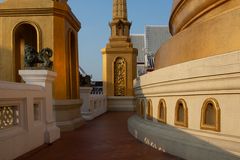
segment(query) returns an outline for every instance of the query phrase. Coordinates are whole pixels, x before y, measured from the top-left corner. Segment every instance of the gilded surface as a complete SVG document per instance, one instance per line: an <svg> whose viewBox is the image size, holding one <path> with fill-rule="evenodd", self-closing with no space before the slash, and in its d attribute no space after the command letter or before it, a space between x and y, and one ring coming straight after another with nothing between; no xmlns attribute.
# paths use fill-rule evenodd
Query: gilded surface
<svg viewBox="0 0 240 160"><path fill-rule="evenodd" d="M15 125L19 124L19 111L18 111L16 106L1 106L0 109L0 129L3 129L11 127Z"/></svg>
<svg viewBox="0 0 240 160"><path fill-rule="evenodd" d="M126 0L114 0L113 3L113 19L127 19L127 7Z"/></svg>
<svg viewBox="0 0 240 160"><path fill-rule="evenodd" d="M113 0L113 11L112 20L109 24L111 29L111 33L109 41L106 46L106 48L102 49L103 63L103 91L104 95L109 96L134 96L133 89L133 81L136 76L136 65L137 49L133 48L133 44L131 43L130 36L130 32L131 24L127 18L127 0ZM116 59L117 57L122 58L122 60Z"/></svg>
<svg viewBox="0 0 240 160"><path fill-rule="evenodd" d="M79 98L79 85L78 66L77 39L77 33L81 27L80 23L74 15L65 0L60 0L56 2L49 0L42 0L38 1L34 0L5 0L0 6L0 48L0 79L6 81L15 81L22 82L18 74L18 70L24 68L24 48L25 44L33 46L37 52L46 47L51 48L54 52L52 59L53 63L53 69L58 75L54 82L53 89L53 94L54 98L59 100ZM44 62L49 63L49 60Z"/></svg>
<svg viewBox="0 0 240 160"><path fill-rule="evenodd" d="M239 39L240 29L239 31L240 21L240 9L239 11L240 4L240 0L209 0L205 1L189 0L176 1L174 9L169 23L170 27L170 30L174 36L161 46L155 56L155 70L169 66L212 56L224 54L240 50Z"/></svg>
<svg viewBox="0 0 240 160"><path fill-rule="evenodd" d="M117 96L125 96L126 94L126 61L122 58L117 58L114 64L114 95Z"/></svg>

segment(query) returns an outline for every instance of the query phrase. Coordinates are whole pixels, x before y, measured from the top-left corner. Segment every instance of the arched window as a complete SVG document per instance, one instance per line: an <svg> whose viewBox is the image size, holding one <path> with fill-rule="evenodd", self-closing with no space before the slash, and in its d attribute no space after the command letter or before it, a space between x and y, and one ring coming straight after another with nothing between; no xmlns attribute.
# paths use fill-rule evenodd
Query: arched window
<svg viewBox="0 0 240 160"><path fill-rule="evenodd" d="M165 101L166 100L162 99L159 101L158 110L158 117L157 118L159 122L166 123L166 117L167 115L166 114L167 110Z"/></svg>
<svg viewBox="0 0 240 160"><path fill-rule="evenodd" d="M153 118L153 110L152 101L149 99L147 102L147 119L152 120Z"/></svg>
<svg viewBox="0 0 240 160"><path fill-rule="evenodd" d="M209 98L204 101L201 111L201 119L200 128L203 129L217 131L219 132L220 130L220 115L221 113L219 105L216 99L212 98Z"/></svg>
<svg viewBox="0 0 240 160"><path fill-rule="evenodd" d="M175 125L179 126L188 127L188 110L186 102L185 103L184 99L179 99L176 104L175 111Z"/></svg>
<svg viewBox="0 0 240 160"><path fill-rule="evenodd" d="M145 114L145 101L143 100L141 100L140 109L140 114L143 118Z"/></svg>
<svg viewBox="0 0 240 160"><path fill-rule="evenodd" d="M15 81L17 82L21 82L21 78L18 73L18 69L19 70L24 68L24 59L25 51L24 53L25 45L28 45L32 47L37 51L39 51L39 30L37 30L37 27L27 22L23 22L17 25L16 26L13 31L13 41L14 65L14 73Z"/></svg>
<svg viewBox="0 0 240 160"><path fill-rule="evenodd" d="M119 57L115 59L114 64L114 96L125 96L126 94L126 73L127 63L125 59L120 57Z"/></svg>

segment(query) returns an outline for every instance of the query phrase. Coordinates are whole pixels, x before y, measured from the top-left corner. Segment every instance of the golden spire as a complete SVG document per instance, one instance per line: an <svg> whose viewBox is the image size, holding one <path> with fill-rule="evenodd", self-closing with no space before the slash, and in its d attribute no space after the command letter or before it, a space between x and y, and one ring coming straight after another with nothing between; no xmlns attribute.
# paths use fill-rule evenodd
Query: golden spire
<svg viewBox="0 0 240 160"><path fill-rule="evenodd" d="M113 20L118 19L127 20L127 5L126 0L113 0Z"/></svg>
<svg viewBox="0 0 240 160"><path fill-rule="evenodd" d="M130 32L131 23L128 21L127 14L127 5L126 0L113 0L113 17L112 22L109 23L111 30L111 36L112 38L116 38L117 37L119 41L119 37L125 38L124 39L125 41L127 37L128 38L129 38ZM126 40L128 41L130 40L128 39Z"/></svg>

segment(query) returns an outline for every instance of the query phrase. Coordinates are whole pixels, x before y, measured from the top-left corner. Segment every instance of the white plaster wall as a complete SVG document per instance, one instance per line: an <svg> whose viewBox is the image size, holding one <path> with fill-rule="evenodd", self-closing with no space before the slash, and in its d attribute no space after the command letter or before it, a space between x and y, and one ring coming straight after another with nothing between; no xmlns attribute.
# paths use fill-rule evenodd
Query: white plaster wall
<svg viewBox="0 0 240 160"><path fill-rule="evenodd" d="M108 111L134 111L135 109L135 97L131 96L108 96L107 99L107 105Z"/></svg>
<svg viewBox="0 0 240 160"><path fill-rule="evenodd" d="M207 144L216 146L226 151L234 154L240 156L240 97L240 52L233 52L222 55L219 55L175 65L154 71L142 76L135 80L135 92L137 99L151 99L153 104L153 116L157 118L157 109L159 101L162 97L166 101L167 113L167 125L180 130L207 143ZM218 101L221 112L220 125L221 127L220 132L200 129L201 109L204 101L209 98L214 98ZM188 128L179 127L174 125L175 108L177 100L183 98L186 102L188 109ZM155 136L154 132L150 133L144 128L141 129L148 136ZM181 148L168 147L169 152ZM192 150L194 156L202 156ZM187 144L195 146L199 144L194 143ZM190 146L181 146L185 149ZM159 124L155 118L154 122ZM134 130L134 125L130 128ZM179 134L177 131L173 134ZM176 138L172 141L178 141ZM161 146L161 142L157 142ZM214 152L211 154L219 154ZM174 142L169 142L170 143L176 143Z"/></svg>
<svg viewBox="0 0 240 160"><path fill-rule="evenodd" d="M0 105L4 105L8 104L9 105L19 104L20 108L20 117L21 121L20 125L11 128L5 129L0 130L0 159L3 160L13 159L45 143L45 139L44 135L46 126L44 118L45 116L43 110L42 106L41 112L42 116L40 121L34 121L33 110L33 102L34 104L33 98L36 97L43 100L43 104L45 99L43 87L29 85L23 84L17 84L8 82L4 82L0 81Z"/></svg>
<svg viewBox="0 0 240 160"><path fill-rule="evenodd" d="M219 106L221 110L221 133L224 134L235 136L240 136L240 123L240 106L240 94L236 94L228 95L230 94L216 95L212 94L212 95L183 96L163 97L147 97L147 99L151 99L153 104L153 115L155 119L154 120L156 123L158 104L160 99L164 99L166 103L167 109L167 124L174 126L174 116L176 103L179 98L183 98L186 101L188 109L188 120L189 118L188 124L189 128L197 130L200 130L200 126L201 110L203 103L207 98L213 98L213 97L218 100ZM214 132L212 131L205 131L208 132Z"/></svg>
<svg viewBox="0 0 240 160"><path fill-rule="evenodd" d="M89 109L90 103L90 97L92 89L92 87L80 87L80 96L83 100L83 104L81 108L81 112L83 113L85 112L89 112L90 108Z"/></svg>
<svg viewBox="0 0 240 160"><path fill-rule="evenodd" d="M60 138L60 131L55 124L55 120L53 116L52 99L51 97L52 93L52 82L56 76L54 72L41 70L33 71L34 70L29 71L25 70L21 72L22 77L24 75L24 80L31 84L16 83L0 81L0 106L18 106L19 110L19 115L20 123L12 127L3 129L0 130L0 160L8 160L13 159L40 146L45 143L51 143ZM40 103L39 107L39 119L37 120L34 119L34 103Z"/></svg>

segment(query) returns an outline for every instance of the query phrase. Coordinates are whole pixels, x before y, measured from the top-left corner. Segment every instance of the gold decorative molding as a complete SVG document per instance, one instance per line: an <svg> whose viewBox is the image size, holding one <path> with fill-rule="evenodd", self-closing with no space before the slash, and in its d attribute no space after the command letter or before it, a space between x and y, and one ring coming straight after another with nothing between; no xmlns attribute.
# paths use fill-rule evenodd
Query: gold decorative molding
<svg viewBox="0 0 240 160"><path fill-rule="evenodd" d="M1 9L0 16L1 17L18 17L35 16L57 16L66 18L70 24L74 27L75 30L79 31L81 27L81 24L75 16L70 10L64 10L56 8L19 8L15 9Z"/></svg>
<svg viewBox="0 0 240 160"><path fill-rule="evenodd" d="M127 67L127 63L125 59L120 57L118 57L114 62L114 96L125 96L126 94L126 80L127 72L126 74L127 70L126 72Z"/></svg>
<svg viewBox="0 0 240 160"><path fill-rule="evenodd" d="M201 117L200 128L206 130L210 130L218 132L220 132L221 125L220 127L221 120L220 117L221 119L221 112L218 102L215 98L209 98L205 100L202 106L201 111ZM208 124L206 122L206 112L208 105L208 104L212 104L213 108L214 106L215 116L215 123L214 125Z"/></svg>
<svg viewBox="0 0 240 160"><path fill-rule="evenodd" d="M19 107L17 106L0 106L0 130L10 128L16 126L20 124L19 111Z"/></svg>
<svg viewBox="0 0 240 160"><path fill-rule="evenodd" d="M184 99L179 99L176 104L175 111L175 117L174 124L177 126L188 127L188 110L187 105ZM179 108L181 103L184 111L183 114L184 114L183 121L179 121L178 118L179 120Z"/></svg>

